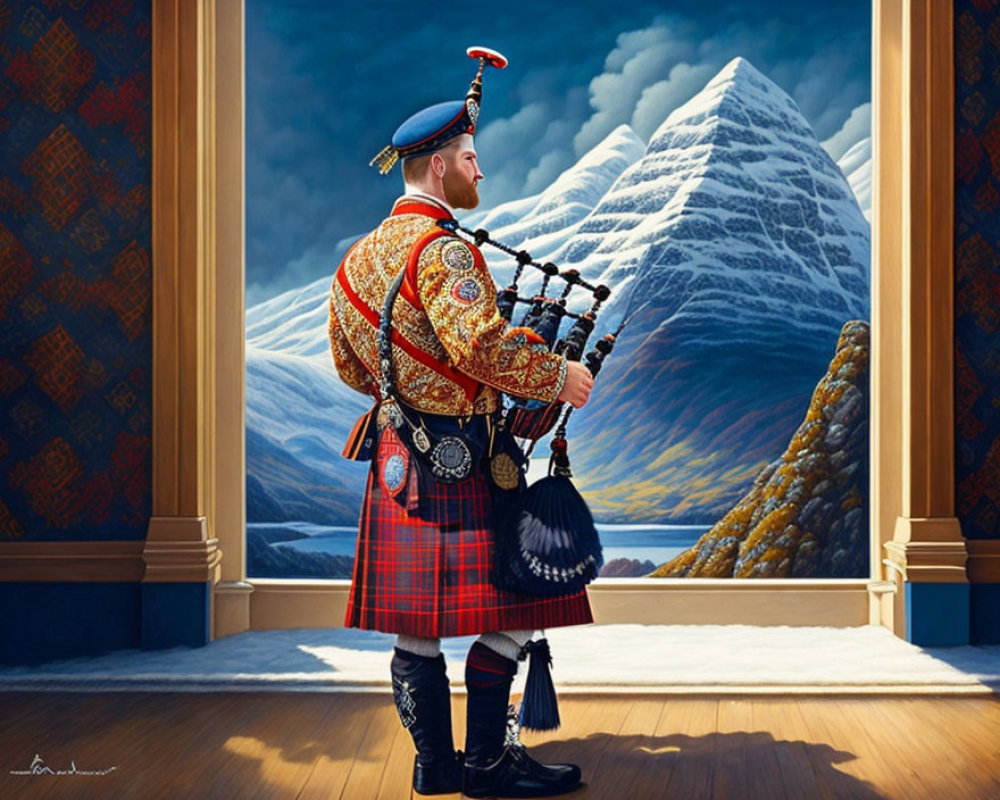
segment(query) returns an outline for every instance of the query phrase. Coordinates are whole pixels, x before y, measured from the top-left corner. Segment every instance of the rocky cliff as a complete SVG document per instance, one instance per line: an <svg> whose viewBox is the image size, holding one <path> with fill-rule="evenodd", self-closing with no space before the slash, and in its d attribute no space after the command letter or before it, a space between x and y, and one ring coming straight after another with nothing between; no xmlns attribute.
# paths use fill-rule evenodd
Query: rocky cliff
<svg viewBox="0 0 1000 800"><path fill-rule="evenodd" d="M827 372L815 388L806 417L793 436L784 454L759 473L748 493L689 550L653 571L651 577L860 577L868 574L868 485L869 325L862 321L848 321L842 328L835 354Z"/></svg>

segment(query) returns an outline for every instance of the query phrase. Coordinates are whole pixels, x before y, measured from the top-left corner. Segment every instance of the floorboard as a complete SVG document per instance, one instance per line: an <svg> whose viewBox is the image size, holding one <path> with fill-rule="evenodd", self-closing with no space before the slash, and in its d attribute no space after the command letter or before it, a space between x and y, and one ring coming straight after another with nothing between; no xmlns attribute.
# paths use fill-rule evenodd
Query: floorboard
<svg viewBox="0 0 1000 800"><path fill-rule="evenodd" d="M564 695L560 702L563 726L554 732L522 732L522 739L539 760L580 762L586 785L571 796L578 800L654 800L671 797L746 800L926 798L983 800L1000 797L1000 697L759 696ZM393 800L419 797L410 790L414 750L387 693L26 693L0 693L0 798L164 798ZM452 706L456 742L463 747L465 695L455 695ZM29 768L36 753L51 770L76 770L76 774L10 774ZM115 767L106 775L81 774Z"/></svg>

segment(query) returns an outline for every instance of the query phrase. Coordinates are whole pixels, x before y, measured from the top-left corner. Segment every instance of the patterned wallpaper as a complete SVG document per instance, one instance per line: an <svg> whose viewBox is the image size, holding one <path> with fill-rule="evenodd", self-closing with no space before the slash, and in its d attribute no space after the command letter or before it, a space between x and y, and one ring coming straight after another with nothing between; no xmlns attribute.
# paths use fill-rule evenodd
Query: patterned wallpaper
<svg viewBox="0 0 1000 800"><path fill-rule="evenodd" d="M1000 0L955 0L956 128L955 312L956 504L964 535L969 538L1000 538Z"/></svg>
<svg viewBox="0 0 1000 800"><path fill-rule="evenodd" d="M151 0L0 0L0 539L135 539L144 538L150 512L151 360L150 181L150 39Z"/></svg>

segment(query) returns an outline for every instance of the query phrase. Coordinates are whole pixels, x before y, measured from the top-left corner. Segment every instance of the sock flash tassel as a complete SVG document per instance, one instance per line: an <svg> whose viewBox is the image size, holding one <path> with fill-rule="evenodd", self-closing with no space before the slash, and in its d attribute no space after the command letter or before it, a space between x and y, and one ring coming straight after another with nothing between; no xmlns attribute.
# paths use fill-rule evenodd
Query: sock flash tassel
<svg viewBox="0 0 1000 800"><path fill-rule="evenodd" d="M542 638L536 641L529 641L522 649L520 660L530 656L528 672L520 707L519 724L522 728L539 731L552 730L561 726L557 698L550 671L551 663L551 655L547 638Z"/></svg>

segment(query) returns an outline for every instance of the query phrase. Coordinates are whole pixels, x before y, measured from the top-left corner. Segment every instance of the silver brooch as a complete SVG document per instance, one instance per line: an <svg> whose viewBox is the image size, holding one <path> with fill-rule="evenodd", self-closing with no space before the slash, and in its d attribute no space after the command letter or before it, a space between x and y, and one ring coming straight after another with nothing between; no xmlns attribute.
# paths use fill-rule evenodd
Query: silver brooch
<svg viewBox="0 0 1000 800"><path fill-rule="evenodd" d="M471 452L463 440L454 436L444 436L434 448L429 457L432 465L432 471L437 477L455 480L461 480L471 475L472 459Z"/></svg>
<svg viewBox="0 0 1000 800"><path fill-rule="evenodd" d="M441 251L441 257L442 261L449 269L460 272L471 269L474 265L474 257L470 249L464 242L453 240L444 244Z"/></svg>
<svg viewBox="0 0 1000 800"><path fill-rule="evenodd" d="M422 426L413 430L412 438L415 446L421 453L425 453L429 451L431 447L431 442L426 432Z"/></svg>

